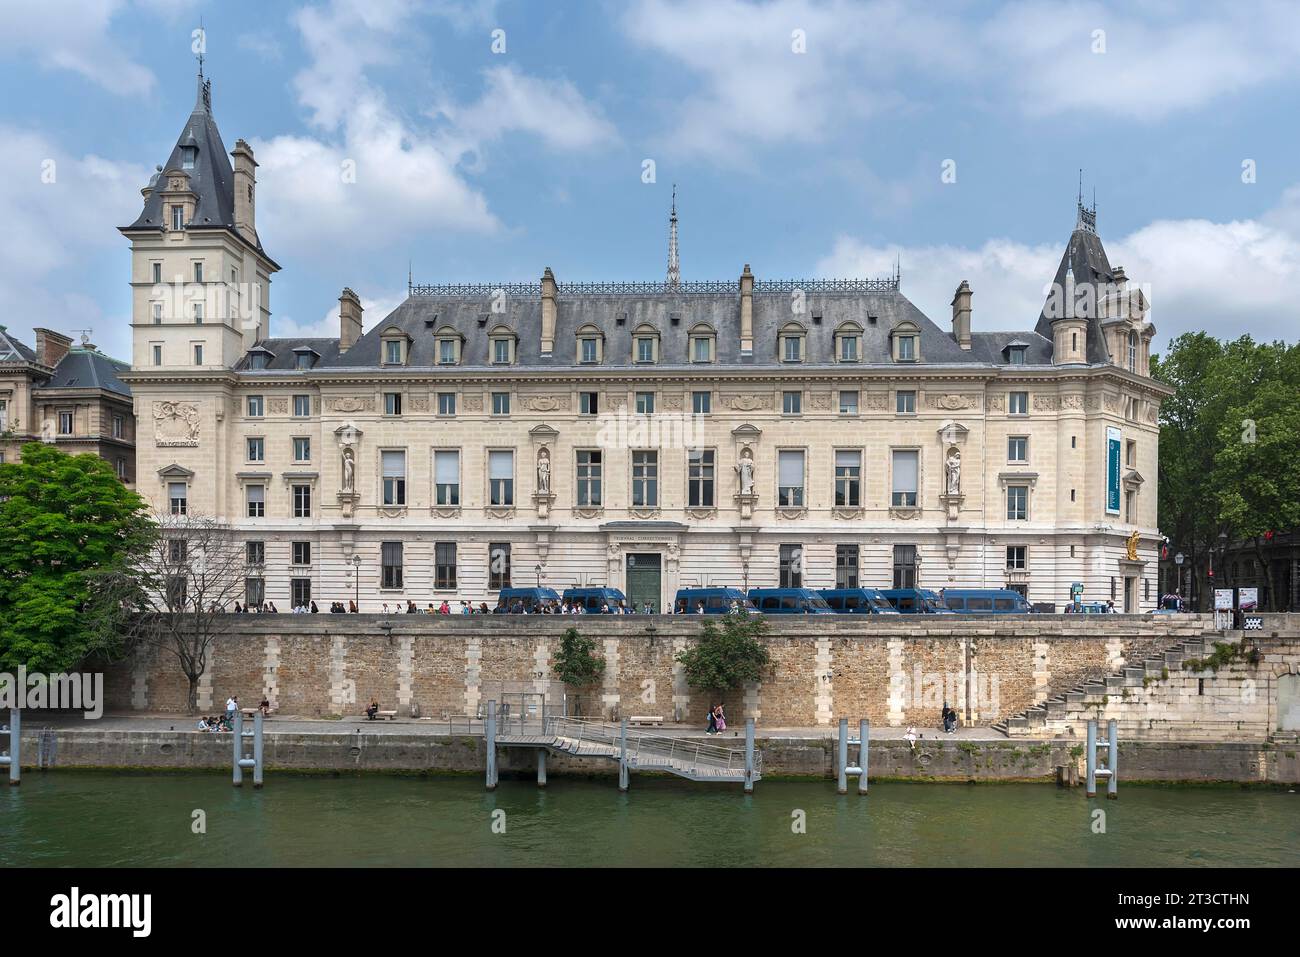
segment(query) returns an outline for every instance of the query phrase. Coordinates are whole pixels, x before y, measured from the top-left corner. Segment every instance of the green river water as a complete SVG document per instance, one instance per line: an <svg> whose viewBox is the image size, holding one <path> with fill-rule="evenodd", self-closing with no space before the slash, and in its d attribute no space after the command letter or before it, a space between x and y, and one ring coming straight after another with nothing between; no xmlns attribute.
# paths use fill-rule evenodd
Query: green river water
<svg viewBox="0 0 1300 957"><path fill-rule="evenodd" d="M485 793L480 776L304 776L270 773L265 790L234 789L224 774L25 773L21 788L0 788L0 866L729 866L1300 866L1300 794L1279 790L1121 785L1119 801L1087 800L1081 791L1031 784L874 784L868 797L837 796L832 782L761 781L751 797L732 787L633 777L631 792L621 795L612 781L554 778L544 791L528 781L503 780L496 793ZM196 809L206 815L206 834L191 831ZM1105 833L1094 833L1093 810L1105 811ZM806 833L793 833L799 811L806 821Z"/></svg>

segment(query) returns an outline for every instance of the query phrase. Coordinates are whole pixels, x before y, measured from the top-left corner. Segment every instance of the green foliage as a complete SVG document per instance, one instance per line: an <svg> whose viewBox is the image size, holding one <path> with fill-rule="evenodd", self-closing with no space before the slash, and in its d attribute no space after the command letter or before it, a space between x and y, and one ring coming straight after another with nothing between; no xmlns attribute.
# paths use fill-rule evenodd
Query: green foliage
<svg viewBox="0 0 1300 957"><path fill-rule="evenodd" d="M576 628L569 627L563 635L560 648L555 657L554 674L564 683L575 688L584 688L592 686L601 680L605 671L606 663L604 659L595 655L596 640L580 635Z"/></svg>
<svg viewBox="0 0 1300 957"><path fill-rule="evenodd" d="M1258 658L1257 650L1248 651L1243 645L1226 642L1214 642L1214 652L1209 657L1198 659L1189 659L1184 662L1184 668L1197 673L1207 670L1217 672L1220 668L1243 659L1249 660L1253 664L1257 662Z"/></svg>
<svg viewBox="0 0 1300 957"><path fill-rule="evenodd" d="M0 465L0 668L50 672L72 670L91 653L112 654L120 647L119 623L129 609L104 582L121 580L152 543L155 529L142 499L118 480L109 464L93 454L68 455L49 445L31 442L23 447L21 461Z"/></svg>
<svg viewBox="0 0 1300 957"><path fill-rule="evenodd" d="M699 641L692 647L678 654L677 659L683 666L688 685L694 689L722 692L739 688L745 684L761 680L763 671L770 663L770 656L762 639L767 630L766 620L761 616L740 612L722 616L720 628L713 616L704 622Z"/></svg>

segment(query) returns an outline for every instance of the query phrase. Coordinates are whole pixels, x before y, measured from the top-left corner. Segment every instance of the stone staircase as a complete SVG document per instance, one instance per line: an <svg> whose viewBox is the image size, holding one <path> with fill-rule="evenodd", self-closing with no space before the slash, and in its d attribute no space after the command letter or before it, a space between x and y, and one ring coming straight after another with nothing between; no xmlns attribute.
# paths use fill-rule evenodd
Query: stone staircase
<svg viewBox="0 0 1300 957"><path fill-rule="evenodd" d="M1183 639L1177 644L1156 655L1145 658L1140 665L1125 665L1121 670L1102 677L1086 679L1071 689L992 725L992 729L1010 737L1052 737L1072 734L1090 718L1102 716L1104 703L1109 699L1124 696L1126 689L1143 688L1151 681L1161 681L1182 671L1185 660L1204 658L1213 652L1213 638L1201 637Z"/></svg>

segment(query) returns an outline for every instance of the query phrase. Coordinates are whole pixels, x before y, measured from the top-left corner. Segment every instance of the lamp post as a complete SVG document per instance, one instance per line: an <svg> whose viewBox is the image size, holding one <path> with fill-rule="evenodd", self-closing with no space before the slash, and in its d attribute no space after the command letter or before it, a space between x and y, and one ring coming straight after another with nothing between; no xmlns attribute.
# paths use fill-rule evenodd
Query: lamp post
<svg viewBox="0 0 1300 957"><path fill-rule="evenodd" d="M354 553L351 560L353 566L354 586L354 602L359 613L359 568L361 563L361 559L359 555Z"/></svg>
<svg viewBox="0 0 1300 957"><path fill-rule="evenodd" d="M542 574L542 566L540 563L535 566L535 572L537 579L536 584L540 589L540 581Z"/></svg>

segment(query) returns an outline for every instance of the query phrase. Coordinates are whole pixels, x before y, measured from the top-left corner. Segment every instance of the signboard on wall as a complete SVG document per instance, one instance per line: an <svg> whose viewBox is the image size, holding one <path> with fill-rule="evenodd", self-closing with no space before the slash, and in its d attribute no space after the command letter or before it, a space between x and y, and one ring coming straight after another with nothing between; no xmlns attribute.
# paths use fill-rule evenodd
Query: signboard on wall
<svg viewBox="0 0 1300 957"><path fill-rule="evenodd" d="M1238 607L1243 612L1252 612L1257 610L1258 604L1258 587L1243 587L1238 590Z"/></svg>
<svg viewBox="0 0 1300 957"><path fill-rule="evenodd" d="M1118 427L1108 426L1106 431L1107 443L1107 468L1106 513L1119 515L1121 499L1120 493L1121 451L1121 431Z"/></svg>
<svg viewBox="0 0 1300 957"><path fill-rule="evenodd" d="M1233 590L1220 588L1214 590L1214 607L1216 611L1233 610Z"/></svg>

